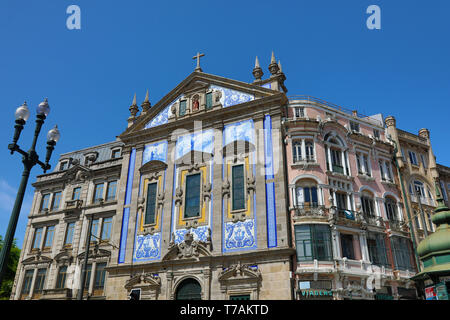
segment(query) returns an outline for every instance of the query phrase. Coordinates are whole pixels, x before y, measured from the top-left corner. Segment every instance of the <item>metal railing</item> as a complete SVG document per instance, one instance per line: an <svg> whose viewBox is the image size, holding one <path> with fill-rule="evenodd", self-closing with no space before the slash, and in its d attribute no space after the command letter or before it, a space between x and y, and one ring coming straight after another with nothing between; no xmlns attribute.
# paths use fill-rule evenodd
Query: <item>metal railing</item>
<svg viewBox="0 0 450 320"><path fill-rule="evenodd" d="M383 125L382 121L380 121L369 116L364 115L360 113L355 110L351 110L346 108L315 97L306 95L293 95L288 97L289 100L305 100L311 102L312 102L326 106L344 113L352 115L364 121L366 121L376 125L379 126L383 127Z"/></svg>
<svg viewBox="0 0 450 320"><path fill-rule="evenodd" d="M296 163L302 163L306 162L308 163L312 163L316 162L315 156L313 155L307 155L303 156L294 156L293 158L293 162Z"/></svg>
<svg viewBox="0 0 450 320"><path fill-rule="evenodd" d="M295 214L300 217L303 216L324 216L327 214L324 205L320 205L316 202L311 202L309 203L301 203L294 206Z"/></svg>

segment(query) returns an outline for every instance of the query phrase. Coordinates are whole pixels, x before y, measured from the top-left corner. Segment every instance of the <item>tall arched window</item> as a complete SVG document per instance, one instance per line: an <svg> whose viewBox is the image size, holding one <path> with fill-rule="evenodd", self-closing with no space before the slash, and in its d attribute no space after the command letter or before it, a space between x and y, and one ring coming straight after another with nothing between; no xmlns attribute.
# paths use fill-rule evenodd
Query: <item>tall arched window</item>
<svg viewBox="0 0 450 320"><path fill-rule="evenodd" d="M397 203L395 199L391 197L386 197L385 200L385 209L387 217L389 221L397 221L398 219Z"/></svg>
<svg viewBox="0 0 450 320"><path fill-rule="evenodd" d="M196 280L192 278L188 278L188 279L183 280L178 286L176 290L176 300L201 300L201 288L200 284Z"/></svg>
<svg viewBox="0 0 450 320"><path fill-rule="evenodd" d="M301 143L298 141L294 141L292 147L293 145L293 161L294 163L298 162L302 160Z"/></svg>
<svg viewBox="0 0 450 320"><path fill-rule="evenodd" d="M305 153L306 161L311 162L315 161L314 152L314 143L311 141L306 141L305 144Z"/></svg>
<svg viewBox="0 0 450 320"><path fill-rule="evenodd" d="M361 204L363 215L366 217L375 217L376 215L374 198L372 194L364 190L361 196Z"/></svg>
<svg viewBox="0 0 450 320"><path fill-rule="evenodd" d="M311 179L304 179L306 180L301 180L297 183L296 188L296 201L297 207L303 208L316 207L318 206L319 202L318 194L317 183Z"/></svg>
<svg viewBox="0 0 450 320"><path fill-rule="evenodd" d="M411 196L411 200L414 202L418 202L420 200L422 204L428 205L431 206L435 206L435 205L432 194L429 187L424 183L423 182L418 180L414 180L409 186L409 191Z"/></svg>
<svg viewBox="0 0 450 320"><path fill-rule="evenodd" d="M350 175L350 173L347 164L347 151L345 151L345 145L342 139L338 136L332 133L329 133L325 135L324 139L326 142L325 150L326 152L327 170L334 172L343 174Z"/></svg>

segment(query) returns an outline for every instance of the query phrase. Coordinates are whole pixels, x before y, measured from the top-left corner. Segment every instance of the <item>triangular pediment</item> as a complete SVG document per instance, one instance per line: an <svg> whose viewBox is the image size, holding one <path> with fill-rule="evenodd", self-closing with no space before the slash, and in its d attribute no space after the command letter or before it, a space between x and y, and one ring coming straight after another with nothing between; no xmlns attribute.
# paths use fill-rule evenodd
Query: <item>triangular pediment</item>
<svg viewBox="0 0 450 320"><path fill-rule="evenodd" d="M61 178L61 179L66 181L70 183L71 182L77 182L84 181L90 178L91 176L91 170L86 167L79 164L77 164L67 170Z"/></svg>
<svg viewBox="0 0 450 320"><path fill-rule="evenodd" d="M161 126L174 119L185 117L179 106L182 100L186 100L186 108L189 115L195 114L196 112L213 111L219 108L226 108L241 104L248 103L257 99L263 99L275 95L280 95L280 92L276 91L257 85L234 80L200 72L193 72L171 91L145 113L138 116L132 125L119 136L124 136L138 131ZM206 93L211 93L213 98L209 97L208 105L210 109L207 110Z"/></svg>
<svg viewBox="0 0 450 320"><path fill-rule="evenodd" d="M261 278L261 273L256 267L245 264L238 263L238 264L230 266L229 268L225 268L219 275L219 282L230 280L245 280L243 279L250 280L259 281Z"/></svg>

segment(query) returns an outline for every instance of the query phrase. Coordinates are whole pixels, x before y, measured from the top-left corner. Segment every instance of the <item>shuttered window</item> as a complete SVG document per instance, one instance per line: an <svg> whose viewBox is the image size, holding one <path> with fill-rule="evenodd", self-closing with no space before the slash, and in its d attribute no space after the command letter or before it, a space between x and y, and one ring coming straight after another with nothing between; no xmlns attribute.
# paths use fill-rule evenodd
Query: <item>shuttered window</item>
<svg viewBox="0 0 450 320"><path fill-rule="evenodd" d="M212 107L212 92L210 92L206 94L206 109L211 109Z"/></svg>
<svg viewBox="0 0 450 320"><path fill-rule="evenodd" d="M181 102L180 100L179 114L180 116L184 116L186 112L186 100L182 100Z"/></svg>
<svg viewBox="0 0 450 320"><path fill-rule="evenodd" d="M232 167L232 206L233 210L238 210L245 209L245 196L244 173L244 165L237 165Z"/></svg>
<svg viewBox="0 0 450 320"><path fill-rule="evenodd" d="M185 209L185 218L200 216L200 182L201 176L199 172L198 174L188 175L186 178L186 186Z"/></svg>
<svg viewBox="0 0 450 320"><path fill-rule="evenodd" d="M144 224L151 224L155 223L156 203L156 201L157 183L152 183L147 185L147 200L145 216Z"/></svg>

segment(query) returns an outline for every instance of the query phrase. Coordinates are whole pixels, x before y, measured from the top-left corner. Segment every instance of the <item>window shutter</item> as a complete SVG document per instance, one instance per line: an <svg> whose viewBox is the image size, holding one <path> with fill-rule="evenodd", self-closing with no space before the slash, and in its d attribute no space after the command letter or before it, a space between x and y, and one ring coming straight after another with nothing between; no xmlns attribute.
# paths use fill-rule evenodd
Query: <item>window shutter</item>
<svg viewBox="0 0 450 320"><path fill-rule="evenodd" d="M184 116L186 112L186 100L182 100L181 102L180 100L179 114L180 116Z"/></svg>
<svg viewBox="0 0 450 320"><path fill-rule="evenodd" d="M212 107L212 92L210 92L206 94L206 109L211 109Z"/></svg>
<svg viewBox="0 0 450 320"><path fill-rule="evenodd" d="M232 202L232 206L233 210L238 210L245 209L245 196L244 173L244 165L237 165L232 167Z"/></svg>
<svg viewBox="0 0 450 320"><path fill-rule="evenodd" d="M185 208L185 218L199 216L200 212L200 180L201 176L198 172L198 174L189 175L186 179L186 187Z"/></svg>
<svg viewBox="0 0 450 320"><path fill-rule="evenodd" d="M147 185L147 199L145 217L144 224L150 224L155 223L156 202L156 197L157 183L152 183Z"/></svg>

